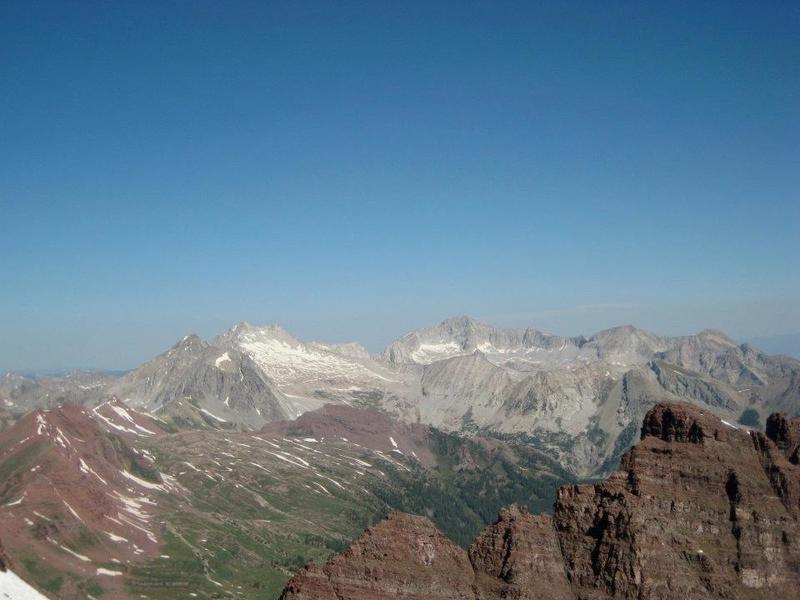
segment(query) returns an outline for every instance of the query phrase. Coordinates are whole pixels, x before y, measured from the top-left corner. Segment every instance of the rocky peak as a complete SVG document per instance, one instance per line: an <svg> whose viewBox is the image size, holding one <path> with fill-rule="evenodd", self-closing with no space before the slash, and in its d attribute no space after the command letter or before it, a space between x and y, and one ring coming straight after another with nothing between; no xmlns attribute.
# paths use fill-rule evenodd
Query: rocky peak
<svg viewBox="0 0 800 600"><path fill-rule="evenodd" d="M627 364L644 363L657 353L667 349L668 343L665 339L650 332L635 327L630 325L616 327L601 331L591 336L584 346L595 349L598 359Z"/></svg>
<svg viewBox="0 0 800 600"><path fill-rule="evenodd" d="M224 347L234 347L243 342L274 340L286 343L293 346L299 344L299 341L281 326L277 324L259 325L254 325L244 322L240 322L235 326L215 339L215 344Z"/></svg>
<svg viewBox="0 0 800 600"><path fill-rule="evenodd" d="M737 342L721 331L713 329L705 329L697 334L697 338L701 338L704 342L729 347L738 348Z"/></svg>
<svg viewBox="0 0 800 600"><path fill-rule="evenodd" d="M428 518L393 512L387 519L368 529L342 554L333 558L321 568L311 564L300 571L289 583L281 596L282 600L386 600L402 597L409 600L438 599L475 599L471 584L472 570L466 552L454 544L438 531Z"/></svg>
<svg viewBox="0 0 800 600"><path fill-rule="evenodd" d="M623 456L621 469L602 484L564 487L559 492L554 518L569 577L578 597L641 599L668 598L760 598L792 597L791 590L800 584L800 546L795 538L800 532L796 518L797 487L800 482L800 470L788 463L766 436L735 427L690 404L659 404L646 414L641 441Z"/></svg>
<svg viewBox="0 0 800 600"><path fill-rule="evenodd" d="M132 406L149 410L161 410L175 400L190 399L196 403L198 412L219 423L231 423L248 426L259 426L266 421L288 416L289 412L286 400L254 361L234 347L225 348L207 343L194 334L182 339L176 346L127 374L106 390L108 394L116 395ZM191 420L186 424L202 423L206 420L201 416L199 421Z"/></svg>
<svg viewBox="0 0 800 600"><path fill-rule="evenodd" d="M467 315L458 315L460 316L451 317L446 319L440 323L440 327L454 331L466 331L470 329L474 329L479 323Z"/></svg>
<svg viewBox="0 0 800 600"><path fill-rule="evenodd" d="M485 339L487 339L493 330L492 327L478 322L467 316L460 316L447 319L432 329L427 331L423 330L422 339L429 338L433 333L435 339L450 341L459 345L464 349L471 349Z"/></svg>
<svg viewBox="0 0 800 600"><path fill-rule="evenodd" d="M407 363L428 364L455 356L469 354L477 350L491 354L498 354L505 359L509 353L524 353L529 350L558 348L560 352L567 348L576 347L582 340L575 338L565 338L543 333L535 329L503 329L479 322L469 317L462 316L448 319L433 327L419 329L405 335L388 346L383 354L383 358L393 363Z"/></svg>
<svg viewBox="0 0 800 600"><path fill-rule="evenodd" d="M231 332L236 333L252 330L254 328L249 322L245 321L240 321L230 329Z"/></svg>
<svg viewBox="0 0 800 600"><path fill-rule="evenodd" d="M641 431L641 439L652 436L667 442L678 442L701 443L708 434L703 427L704 414L690 405L674 404L659 404L646 413ZM710 418L719 422L715 417Z"/></svg>
<svg viewBox="0 0 800 600"><path fill-rule="evenodd" d="M173 350L201 350L208 345L196 334L193 333L185 336L173 346Z"/></svg>

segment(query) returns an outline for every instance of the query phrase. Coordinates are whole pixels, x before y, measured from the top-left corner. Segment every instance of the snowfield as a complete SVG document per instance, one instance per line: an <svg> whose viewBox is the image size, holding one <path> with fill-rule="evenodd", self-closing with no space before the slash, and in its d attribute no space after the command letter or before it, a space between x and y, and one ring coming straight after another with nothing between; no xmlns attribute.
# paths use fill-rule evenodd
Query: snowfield
<svg viewBox="0 0 800 600"><path fill-rule="evenodd" d="M280 328L274 327L251 328L239 331L231 341L240 350L249 355L268 376L280 386L319 381L341 380L352 381L374 381L388 383L400 383L391 374L376 364L367 366L372 360L341 353L333 347L318 343L303 343L296 340Z"/></svg>

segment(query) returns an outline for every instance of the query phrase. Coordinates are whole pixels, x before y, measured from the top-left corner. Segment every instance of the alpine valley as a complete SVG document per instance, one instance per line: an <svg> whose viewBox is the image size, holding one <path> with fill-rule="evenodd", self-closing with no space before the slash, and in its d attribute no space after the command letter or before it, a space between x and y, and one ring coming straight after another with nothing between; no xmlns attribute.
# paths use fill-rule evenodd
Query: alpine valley
<svg viewBox="0 0 800 600"><path fill-rule="evenodd" d="M123 375L80 371L59 377L0 376L0 591L16 589L10 598L279 598L571 598L761 598L796 585L798 574L798 420L800 412L800 360L767 354L711 329L684 337L663 337L626 325L587 336L565 337L530 329L501 329L460 317L408 333L374 356L357 343L333 344L300 341L278 326L238 325L210 340L190 335L140 367ZM669 584L647 556L659 539L669 559L692 577ZM652 503L658 495L670 496L682 529L673 531ZM712 529L740 531L718 547L709 541ZM409 566L409 547L425 567ZM525 581L552 581L546 592ZM375 557L397 556L393 567ZM688 547L697 539L706 554ZM442 564L435 577L425 568Z"/></svg>

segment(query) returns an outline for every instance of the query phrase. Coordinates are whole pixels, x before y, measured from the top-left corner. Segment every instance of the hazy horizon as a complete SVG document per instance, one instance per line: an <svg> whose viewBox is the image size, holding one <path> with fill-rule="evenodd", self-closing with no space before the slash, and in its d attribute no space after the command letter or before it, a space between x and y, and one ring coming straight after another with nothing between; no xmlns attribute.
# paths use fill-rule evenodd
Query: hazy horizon
<svg viewBox="0 0 800 600"><path fill-rule="evenodd" d="M281 323L300 339L357 340L374 352L407 331L462 313L499 326L529 326L573 336L627 323L668 336L719 328L739 341L800 333L800 279L796 273L800 224L800 50L796 2L727 5L692 3L535 6L531 3L207 3L119 3L5 2L0 10L0 76L6 84L0 100L0 272L0 369L134 368L192 330L207 338L241 320Z"/></svg>

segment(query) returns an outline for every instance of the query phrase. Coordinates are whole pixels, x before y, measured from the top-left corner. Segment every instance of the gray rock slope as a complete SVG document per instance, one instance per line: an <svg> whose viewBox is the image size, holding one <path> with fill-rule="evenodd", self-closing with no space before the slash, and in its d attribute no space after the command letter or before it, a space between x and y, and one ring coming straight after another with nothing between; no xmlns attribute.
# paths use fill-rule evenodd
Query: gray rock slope
<svg viewBox="0 0 800 600"><path fill-rule="evenodd" d="M48 408L60 405L68 401L82 403L100 402L105 396L105 391L110 383L116 378L108 373L88 371L74 371L61 377L28 377L9 372L0 376L0 406L11 415L19 416L35 408Z"/></svg>
<svg viewBox="0 0 800 600"><path fill-rule="evenodd" d="M383 361L373 359L360 344L326 344L318 342L302 342L277 325L255 326L245 323L240 323L214 340L216 346L239 352L251 358L263 372L288 398L293 417L328 403L377 407L399 402L404 398L417 398L419 387L418 377Z"/></svg>
<svg viewBox="0 0 800 600"><path fill-rule="evenodd" d="M637 425L648 408L660 400L684 400L707 408L734 424L748 408L765 418L772 410L800 413L800 362L790 358L768 356L747 345L739 345L722 333L708 330L692 336L662 337L627 325L603 331L588 338L555 336L531 329L499 329L461 317L405 335L385 349L381 359L399 369L420 372L420 397L388 407L407 420L417 419L451 431L479 432L528 440L552 453L578 473L586 475L607 471L632 440Z"/></svg>
<svg viewBox="0 0 800 600"><path fill-rule="evenodd" d="M172 348L117 381L107 390L132 406L149 411L158 416L160 410L174 411L177 406L170 403L183 400L192 404L211 421L256 427L266 422L289 417L289 402L255 363L249 357L231 349L223 349L209 344L194 334L184 338Z"/></svg>

